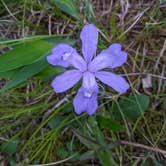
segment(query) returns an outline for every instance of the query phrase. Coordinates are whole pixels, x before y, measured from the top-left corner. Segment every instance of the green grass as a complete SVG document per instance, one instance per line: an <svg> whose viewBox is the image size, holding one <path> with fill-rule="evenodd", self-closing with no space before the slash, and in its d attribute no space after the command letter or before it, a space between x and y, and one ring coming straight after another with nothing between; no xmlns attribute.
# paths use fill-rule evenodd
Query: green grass
<svg viewBox="0 0 166 166"><path fill-rule="evenodd" d="M46 164L50 163L62 165L104 165L102 166L117 165L131 166L165 165L166 157L166 118L165 113L166 109L166 77L165 73L166 67L166 60L164 56L165 50L165 29L166 21L164 15L164 4L159 1L146 2L140 1L132 1L129 8L126 0L117 0L116 2L103 0L90 1L90 0L70 2L66 0L62 1L52 0L53 1L33 0L29 1L25 0L15 1L0 0L0 53L4 53L13 48L18 48L21 44L30 42L37 42L41 40L55 45L57 38L75 46L80 52L81 46L79 39L79 34L84 23L89 22L93 22L98 28L100 34L98 48L99 51L107 47L112 43L117 42L122 43L125 51L128 52L128 61L124 66L116 69L112 72L123 74L130 84L130 89L128 93L122 96L111 90L112 89L100 84L99 107L96 114L90 117L85 114L78 116L74 114L72 103L75 93L78 88L77 86L63 94L58 95L54 93L50 85L51 80L58 74L64 71L60 68L55 68L47 67L38 73L34 73L19 84L8 90L0 92L0 165L8 165L12 166L17 164L24 165ZM27 64L22 63L16 70L10 70L6 72L0 72L0 88L17 75ZM144 88L142 84L142 78L146 78L148 73L151 78L152 87ZM146 100L140 101L138 95L146 95L149 100L148 108L144 109ZM125 114L126 109L129 110L129 116ZM139 116L133 119L137 112Z"/></svg>

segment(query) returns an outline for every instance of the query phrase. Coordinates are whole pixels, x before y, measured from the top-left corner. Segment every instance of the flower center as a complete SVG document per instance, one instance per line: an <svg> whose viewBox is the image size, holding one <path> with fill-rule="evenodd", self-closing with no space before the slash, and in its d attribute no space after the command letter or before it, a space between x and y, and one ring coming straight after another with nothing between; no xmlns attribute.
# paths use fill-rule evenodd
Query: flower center
<svg viewBox="0 0 166 166"><path fill-rule="evenodd" d="M71 53L72 52L67 52L62 55L62 59L65 61L70 57Z"/></svg>
<svg viewBox="0 0 166 166"><path fill-rule="evenodd" d="M92 93L87 91L85 91L84 94L85 97L90 98L92 95Z"/></svg>

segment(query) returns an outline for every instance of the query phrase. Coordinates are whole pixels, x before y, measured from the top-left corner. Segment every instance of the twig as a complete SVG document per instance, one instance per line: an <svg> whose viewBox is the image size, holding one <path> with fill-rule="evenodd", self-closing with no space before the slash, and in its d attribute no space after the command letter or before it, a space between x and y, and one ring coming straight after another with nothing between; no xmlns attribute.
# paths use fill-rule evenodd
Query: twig
<svg viewBox="0 0 166 166"><path fill-rule="evenodd" d="M144 75L149 75L153 77L159 78L165 80L166 80L166 77L159 75L157 75L149 73L129 73L125 74L121 74L121 76L131 76Z"/></svg>
<svg viewBox="0 0 166 166"><path fill-rule="evenodd" d="M122 33L118 38L119 39L123 36L134 27L136 23L137 23L147 10L149 10L150 7L147 8L142 12L135 16L135 21L129 26L127 30Z"/></svg>
<svg viewBox="0 0 166 166"><path fill-rule="evenodd" d="M42 121L44 121L54 110L63 104L63 103L68 102L68 97L70 96L66 95L65 97L56 104L44 114Z"/></svg>
<svg viewBox="0 0 166 166"><path fill-rule="evenodd" d="M166 155L166 151L163 150L155 147L155 148L147 146L147 145L140 144L138 143L130 142L122 140L118 141L121 143L119 144L130 146L132 146L144 149L158 153L160 153L164 155ZM113 140L107 137L107 140L111 141Z"/></svg>
<svg viewBox="0 0 166 166"><path fill-rule="evenodd" d="M99 28L97 29L98 31L103 37L104 39L105 37L106 41L110 43L111 41L110 37L109 39Z"/></svg>
<svg viewBox="0 0 166 166"><path fill-rule="evenodd" d="M128 10L130 6L130 4L128 0L123 1L125 0L120 0L122 13L120 18L121 20L121 25L125 24L124 23L124 19L128 12Z"/></svg>
<svg viewBox="0 0 166 166"><path fill-rule="evenodd" d="M109 7L109 9L103 12L100 17L99 20L104 16L110 13L111 13L112 9L113 1L111 1Z"/></svg>
<svg viewBox="0 0 166 166"><path fill-rule="evenodd" d="M157 96L158 96L161 90L162 85L164 85L163 82L163 80L161 79L159 79L158 83ZM166 66L166 65L163 65L161 73L162 77L164 77Z"/></svg>
<svg viewBox="0 0 166 166"><path fill-rule="evenodd" d="M2 4L3 4L7 11L10 15L10 16L14 18L14 20L19 21L17 19L12 13L9 9L6 4L3 0L1 0Z"/></svg>
<svg viewBox="0 0 166 166"><path fill-rule="evenodd" d="M52 27L51 29L52 25L52 21L51 23L52 15L51 14L47 17L49 18L48 21L49 22L48 27L48 31L49 35L52 35Z"/></svg>
<svg viewBox="0 0 166 166"><path fill-rule="evenodd" d="M74 94L75 94L75 92L71 92L73 93L67 95L56 104L49 110L44 114L42 121L44 121L54 110L66 102L69 102L69 99L68 98Z"/></svg>
<svg viewBox="0 0 166 166"><path fill-rule="evenodd" d="M0 137L0 140L5 141L7 141L7 139L2 137Z"/></svg>
<svg viewBox="0 0 166 166"><path fill-rule="evenodd" d="M157 68L160 60L162 56L163 56L166 49L166 41L165 39L163 46L163 48L162 48L159 56L157 60L154 68L155 70L155 72Z"/></svg>

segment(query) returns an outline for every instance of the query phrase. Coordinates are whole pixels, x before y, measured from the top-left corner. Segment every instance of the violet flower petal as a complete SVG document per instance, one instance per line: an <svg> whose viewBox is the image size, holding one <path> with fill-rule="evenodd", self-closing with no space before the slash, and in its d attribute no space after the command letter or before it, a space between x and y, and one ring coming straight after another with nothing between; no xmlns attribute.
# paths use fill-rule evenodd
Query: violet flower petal
<svg viewBox="0 0 166 166"><path fill-rule="evenodd" d="M91 97L85 97L84 93L84 89L82 86L78 91L73 101L74 109L76 113L76 114L80 114L84 112L86 112L90 115L93 115L91 114L95 113L96 110L98 106L97 96L98 90L97 88L96 91L95 90Z"/></svg>
<svg viewBox="0 0 166 166"><path fill-rule="evenodd" d="M93 94L91 98L90 98L87 106L87 110L86 111L88 115L91 115L95 113L98 107L98 103L97 96L96 94Z"/></svg>
<svg viewBox="0 0 166 166"><path fill-rule="evenodd" d="M98 32L96 27L92 24L88 24L84 26L81 32L80 37L82 41L82 52L85 59L87 63L90 62L95 53L97 48L98 36Z"/></svg>
<svg viewBox="0 0 166 166"><path fill-rule="evenodd" d="M56 93L60 93L65 91L69 89L75 85L81 78L82 77L82 73L78 70L69 70L58 76L52 81L51 85Z"/></svg>
<svg viewBox="0 0 166 166"><path fill-rule="evenodd" d="M68 59L68 61L71 65L77 69L78 69L82 72L86 71L87 69L87 65L84 59L79 55L74 54L71 56L72 57Z"/></svg>
<svg viewBox="0 0 166 166"><path fill-rule="evenodd" d="M126 52L121 50L122 49L122 45L118 43L113 43L115 44L110 45L108 49L103 50L100 54L108 54L111 59L111 62L109 67L111 68L115 68L120 66L124 64L127 60L127 54Z"/></svg>
<svg viewBox="0 0 166 166"><path fill-rule="evenodd" d="M61 44L56 45L52 50L52 54L48 56L47 57L48 64L49 62L52 65L58 65L64 67L69 67L71 65L68 61L68 60L71 56L72 55L78 55L77 51L73 48L70 46L66 44L61 43Z"/></svg>
<svg viewBox="0 0 166 166"><path fill-rule="evenodd" d="M87 106L89 99L85 97L83 93L82 93L79 89L73 101L73 104L75 113L79 115L80 114L86 111L87 107Z"/></svg>
<svg viewBox="0 0 166 166"><path fill-rule="evenodd" d="M91 61L88 66L88 70L92 72L95 72L102 69L109 67L112 62L112 59L109 54L105 53L102 53L100 54Z"/></svg>
<svg viewBox="0 0 166 166"><path fill-rule="evenodd" d="M92 97L91 96L93 93L97 88L97 83L95 79L95 75L92 73L88 71L86 72L84 72L83 77L83 82L82 86L84 89L84 95L88 97Z"/></svg>
<svg viewBox="0 0 166 166"><path fill-rule="evenodd" d="M104 71L98 71L100 72L96 72L95 75L96 77L104 83L110 86L115 90L120 93L124 93L129 89L129 85L126 80L122 77L113 73Z"/></svg>

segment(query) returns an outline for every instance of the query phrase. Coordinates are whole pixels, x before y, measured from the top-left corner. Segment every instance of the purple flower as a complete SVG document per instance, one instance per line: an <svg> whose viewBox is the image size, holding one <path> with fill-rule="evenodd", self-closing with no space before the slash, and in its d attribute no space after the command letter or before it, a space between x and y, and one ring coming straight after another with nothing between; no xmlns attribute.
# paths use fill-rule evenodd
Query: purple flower
<svg viewBox="0 0 166 166"><path fill-rule="evenodd" d="M52 55L47 56L47 60L50 64L55 65L59 65L65 67L71 66L77 68L75 69L66 71L61 75L57 76L53 81L51 85L56 93L60 93L65 91L73 87L83 76L83 82L81 87L78 91L75 97L73 103L76 114L80 114L86 111L90 116L95 112L98 106L97 98L98 90L98 86L96 80L96 78L106 84L110 86L115 90L120 93L126 92L129 87L129 85L124 78L120 76L110 72L104 71L100 71L105 68L110 68L112 69L120 66L127 61L127 53L121 50L121 45L117 43L113 44L107 49L103 50L99 55L94 58L92 57L95 55L97 48L98 36L98 32L96 27L92 24L88 24L83 27L81 32L80 37L82 41L82 51L83 57L80 56L75 49L70 46L66 44L60 44L56 46L52 49Z"/></svg>

